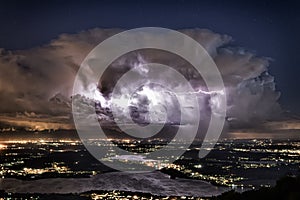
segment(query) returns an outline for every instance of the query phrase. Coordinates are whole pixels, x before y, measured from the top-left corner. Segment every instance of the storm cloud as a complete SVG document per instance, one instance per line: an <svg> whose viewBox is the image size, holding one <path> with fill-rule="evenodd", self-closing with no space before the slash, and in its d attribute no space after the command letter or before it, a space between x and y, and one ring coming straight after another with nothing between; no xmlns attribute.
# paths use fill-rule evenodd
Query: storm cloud
<svg viewBox="0 0 300 200"><path fill-rule="evenodd" d="M92 49L102 41L111 36L123 30L117 29L92 29L75 34L63 34L46 45L30 49L10 51L4 49L0 49L0 113L19 113L30 112L51 116L71 116L71 110L70 101L74 79L82 61ZM227 120L233 124L246 124L273 118L279 115L281 111L280 106L277 101L281 93L276 91L274 78L268 72L271 59L257 56L253 53L242 48L231 45L232 40L230 36L218 34L206 29L188 29L180 31L188 35L197 41L204 47L214 60L220 71L226 87L227 103ZM171 53L153 50L142 50L126 54L117 59L104 74L97 86L103 99L109 101L111 91L117 80L127 71L134 68L140 73L146 73L143 68L139 67L141 63L154 62L162 63L173 67L184 75L194 88L206 92L206 87L201 77L187 61ZM213 97L207 100L206 95L202 95L204 108L214 106Z"/></svg>

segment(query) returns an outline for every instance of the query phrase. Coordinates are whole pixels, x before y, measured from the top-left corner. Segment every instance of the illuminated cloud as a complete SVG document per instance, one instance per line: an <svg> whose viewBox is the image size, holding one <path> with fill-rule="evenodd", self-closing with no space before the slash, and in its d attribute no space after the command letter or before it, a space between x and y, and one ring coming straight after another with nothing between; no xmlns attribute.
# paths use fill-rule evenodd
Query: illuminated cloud
<svg viewBox="0 0 300 200"><path fill-rule="evenodd" d="M41 114L49 116L64 116L70 118L71 114L70 99L74 78L81 63L87 54L99 43L108 37L120 32L120 29L94 29L74 34L63 34L48 44L43 46L25 50L11 51L0 49L0 113L32 112L37 114L36 118ZM182 31L202 44L215 61L224 79L228 101L228 121L236 125L251 123L276 117L280 112L280 107L277 101L280 94L276 91L274 79L268 72L270 59L257 56L241 48L230 47L231 37L214 33L210 30L200 29L187 29ZM148 70L140 67L140 63L159 62L173 67L182 73L199 93L200 106L204 112L213 106L225 106L219 105L217 93L210 98L206 92L206 87L200 75L183 59L170 53L152 50L142 50L135 52L129 53L116 60L105 73L99 82L99 91L97 100L101 102L103 106L109 106L110 96L113 86L120 77L127 71L134 68L139 73L146 75ZM184 115L188 119L194 116ZM166 74L161 73L162 80ZM108 117L102 113L103 118ZM138 103L142 103L140 98Z"/></svg>

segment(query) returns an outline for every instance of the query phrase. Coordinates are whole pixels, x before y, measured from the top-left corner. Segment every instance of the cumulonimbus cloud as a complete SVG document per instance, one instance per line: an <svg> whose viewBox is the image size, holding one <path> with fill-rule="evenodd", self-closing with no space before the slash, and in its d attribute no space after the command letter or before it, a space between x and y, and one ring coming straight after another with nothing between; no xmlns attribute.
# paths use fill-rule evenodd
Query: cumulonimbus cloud
<svg viewBox="0 0 300 200"><path fill-rule="evenodd" d="M25 111L56 116L71 116L70 99L74 78L81 63L87 54L98 44L110 36L123 31L119 29L94 29L74 34L64 34L46 45L25 50L8 51L3 49L0 50L0 113L17 113ZM224 80L228 102L227 116L230 123L240 124L269 119L280 114L280 107L277 101L280 94L276 89L274 79L268 72L270 59L258 56L241 48L230 46L232 40L230 36L218 34L206 29L187 29L180 31L195 39L204 47L214 60L218 67ZM139 64L145 62L159 62L173 67L183 74L195 88L199 90L200 100L203 104L202 109L215 105L213 97L207 100L206 87L200 75L183 59L170 53L152 50L142 50L129 53L116 60L105 73L99 82L98 87L102 98L108 101L113 86L120 76L130 69L136 68L141 73L145 73L144 68L139 68Z"/></svg>

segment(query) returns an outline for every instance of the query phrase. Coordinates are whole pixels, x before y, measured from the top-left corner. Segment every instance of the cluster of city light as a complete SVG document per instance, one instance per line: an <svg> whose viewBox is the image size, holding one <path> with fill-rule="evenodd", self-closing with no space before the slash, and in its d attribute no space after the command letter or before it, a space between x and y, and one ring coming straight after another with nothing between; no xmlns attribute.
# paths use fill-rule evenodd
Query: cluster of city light
<svg viewBox="0 0 300 200"><path fill-rule="evenodd" d="M48 172L66 173L70 173L69 168L65 166L60 166L59 163L54 162L51 167L47 167L42 169L36 168L38 169L34 168L23 168L23 171L25 175L35 175L42 174Z"/></svg>
<svg viewBox="0 0 300 200"><path fill-rule="evenodd" d="M1 144L0 145L0 151L2 149L6 149L7 147L7 145Z"/></svg>
<svg viewBox="0 0 300 200"><path fill-rule="evenodd" d="M157 196L147 195L147 197L146 198L144 194L135 193L137 194L126 194L126 192L115 191L114 189L114 191L104 192L94 193L85 195L83 196L87 196L90 198L94 200L109 199L129 200L138 200L136 199L143 200L159 200L157 199L166 200L175 200L179 199L196 200L204 200L204 198L189 196L171 197Z"/></svg>

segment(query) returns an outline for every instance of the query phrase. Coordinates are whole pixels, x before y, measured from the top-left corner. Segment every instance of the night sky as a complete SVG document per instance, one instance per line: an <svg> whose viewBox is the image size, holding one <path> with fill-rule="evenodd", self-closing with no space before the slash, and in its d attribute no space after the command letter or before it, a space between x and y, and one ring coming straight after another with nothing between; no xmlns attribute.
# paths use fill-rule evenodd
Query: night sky
<svg viewBox="0 0 300 200"><path fill-rule="evenodd" d="M299 114L300 110L300 93L298 89L300 81L300 58L298 54L300 41L300 4L295 1L284 1L280 2L270 1L221 1L214 0L206 2L184 1L113 1L50 1L46 3L42 1L1 1L0 12L1 27L0 32L0 48L12 50L27 49L45 44L63 33L73 33L97 27L102 28L129 28L153 26L176 29L189 28L206 28L218 33L227 34L233 37L235 45L245 47L260 56L265 56L273 59L270 68L271 74L275 76L278 90L282 93L280 101L283 108Z"/></svg>

